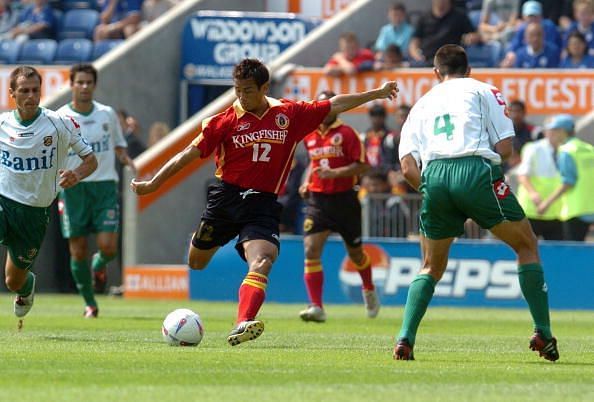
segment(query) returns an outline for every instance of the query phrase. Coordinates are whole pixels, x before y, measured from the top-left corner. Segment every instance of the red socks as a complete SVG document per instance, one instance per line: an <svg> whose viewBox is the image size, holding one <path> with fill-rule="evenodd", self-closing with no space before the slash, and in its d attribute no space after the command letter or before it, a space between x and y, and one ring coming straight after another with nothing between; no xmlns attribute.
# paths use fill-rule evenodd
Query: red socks
<svg viewBox="0 0 594 402"><path fill-rule="evenodd" d="M322 296L324 276L320 259L306 259L304 266L304 280L311 305L322 307Z"/></svg>
<svg viewBox="0 0 594 402"><path fill-rule="evenodd" d="M265 299L265 292L268 281L267 276L254 272L248 272L239 289L239 301L238 308L237 323L244 321L253 320L256 316Z"/></svg>
<svg viewBox="0 0 594 402"><path fill-rule="evenodd" d="M373 284L372 277L371 259L368 254L364 251L364 258L360 266L353 262L358 271L360 276L362 280L362 288L365 290L374 290L375 288Z"/></svg>

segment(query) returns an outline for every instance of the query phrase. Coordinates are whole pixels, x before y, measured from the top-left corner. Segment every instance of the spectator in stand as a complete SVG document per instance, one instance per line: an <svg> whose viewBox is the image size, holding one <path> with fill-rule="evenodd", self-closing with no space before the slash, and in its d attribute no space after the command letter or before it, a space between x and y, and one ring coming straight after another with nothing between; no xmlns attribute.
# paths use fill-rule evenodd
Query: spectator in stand
<svg viewBox="0 0 594 402"><path fill-rule="evenodd" d="M100 23L95 29L94 36L94 40L97 41L108 39L115 39L128 38L138 30L141 20L141 6L142 0L100 0L101 8Z"/></svg>
<svg viewBox="0 0 594 402"><path fill-rule="evenodd" d="M554 44L546 42L544 38L545 33L542 25L537 22L530 22L525 30L525 39L526 45L518 49L516 53L516 58L514 66L517 68L558 68L560 61L560 49Z"/></svg>
<svg viewBox="0 0 594 402"><path fill-rule="evenodd" d="M324 68L325 74L332 76L352 75L362 71L368 71L373 68L374 58L373 52L365 48L360 48L358 39L355 33L351 32L341 34L339 41L339 51L334 54L327 63Z"/></svg>
<svg viewBox="0 0 594 402"><path fill-rule="evenodd" d="M364 136L364 146L369 164L371 167L379 169L385 172L398 170L398 149L394 133L387 128L386 121L386 109L380 104L374 104L369 110L369 115L371 126L366 132Z"/></svg>
<svg viewBox="0 0 594 402"><path fill-rule="evenodd" d="M20 14L18 19L18 23L10 32L10 37L20 41L25 41L29 39L37 39L52 38L54 34L54 26L55 24L53 11L50 5L47 4L47 0L34 0L34 2L23 10Z"/></svg>
<svg viewBox="0 0 594 402"><path fill-rule="evenodd" d="M555 45L560 50L562 47L562 39L554 22L548 19L543 19L542 5L536 1L528 1L522 5L522 22L512 39L507 53L500 67L512 67L516 65L517 53L522 47L526 46L526 30L529 24L536 23L542 26L544 34L544 42L550 44Z"/></svg>
<svg viewBox="0 0 594 402"><path fill-rule="evenodd" d="M478 31L481 36L482 41L487 42L496 41L505 46L512 36L515 30L518 17L519 0L484 0L482 6Z"/></svg>
<svg viewBox="0 0 594 402"><path fill-rule="evenodd" d="M380 31L375 43L376 59L380 60L384 58L384 54L390 45L395 45L402 51L407 53L410 40L413 33L413 27L407 22L406 7L401 3L396 3L389 8L388 14L389 24L383 26Z"/></svg>
<svg viewBox="0 0 594 402"><path fill-rule="evenodd" d="M1 40L13 37L10 32L15 25L17 21L18 17L18 13L13 10L10 0L0 0L0 40Z"/></svg>
<svg viewBox="0 0 594 402"><path fill-rule="evenodd" d="M374 64L374 70L393 70L404 67L408 67L408 63L404 62L404 58L401 49L396 45L391 43L382 54L378 59L376 54L376 60Z"/></svg>
<svg viewBox="0 0 594 402"><path fill-rule="evenodd" d="M173 0L144 0L142 4L142 16L143 22L149 23L153 21L165 13L177 3Z"/></svg>
<svg viewBox="0 0 594 402"><path fill-rule="evenodd" d="M170 127L166 123L162 122L154 122L149 129L148 144L149 148L156 144L168 135L170 131Z"/></svg>
<svg viewBox="0 0 594 402"><path fill-rule="evenodd" d="M564 46L568 47L569 37L573 32L578 32L583 35L587 44L587 49L589 49L589 53L594 52L594 5L593 0L576 0L573 6L575 22L573 21L564 34L563 40Z"/></svg>
<svg viewBox="0 0 594 402"><path fill-rule="evenodd" d="M140 126L137 120L132 116L128 115L124 109L119 109L117 112L118 116L127 144L128 155L133 159L135 158L146 150L146 146L141 139Z"/></svg>
<svg viewBox="0 0 594 402"><path fill-rule="evenodd" d="M552 21L555 25L559 25L563 31L564 30L567 29L572 20L572 4L575 0L539 0L539 2L542 6L543 11L542 13L543 17ZM522 5L526 3L531 1L523 0Z"/></svg>
<svg viewBox="0 0 594 402"><path fill-rule="evenodd" d="M506 162L508 168L514 167L520 163L521 159L521 151L525 144L536 139L538 135L539 128L536 126L531 124L526 121L526 107L524 102L520 100L514 100L509 103L508 110L509 116L513 124L515 135L512 141L512 154Z"/></svg>
<svg viewBox="0 0 594 402"><path fill-rule="evenodd" d="M452 0L432 0L432 6L431 10L420 18L417 24L409 45L409 59L412 66L432 66L434 56L436 52L442 45L449 44L458 44L469 45L479 43L479 38L466 14L453 8Z"/></svg>
<svg viewBox="0 0 594 402"><path fill-rule="evenodd" d="M574 31L569 35L566 50L566 54L561 61L559 68L574 69L583 69L594 68L594 57L588 53L588 45L585 36L578 31Z"/></svg>

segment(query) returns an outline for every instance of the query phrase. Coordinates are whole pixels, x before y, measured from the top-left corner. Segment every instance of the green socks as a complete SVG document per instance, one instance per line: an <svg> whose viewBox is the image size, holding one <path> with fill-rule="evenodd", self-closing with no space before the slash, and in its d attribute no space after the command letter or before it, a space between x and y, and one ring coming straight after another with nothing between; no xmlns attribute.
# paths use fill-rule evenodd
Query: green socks
<svg viewBox="0 0 594 402"><path fill-rule="evenodd" d="M24 297L28 296L32 293L35 275L30 271L28 271L27 274L27 278L25 282L21 288L16 292L19 296L23 296Z"/></svg>
<svg viewBox="0 0 594 402"><path fill-rule="evenodd" d="M417 331L421 321L433 296L436 281L430 274L418 274L412 282L409 288L407 298L401 330L397 339L406 338L411 346L414 346Z"/></svg>
<svg viewBox="0 0 594 402"><path fill-rule="evenodd" d="M518 269L519 281L522 292L528 304L534 323L535 328L541 332L545 338L550 339L552 337L550 325L547 287L544 278L543 269L539 263L519 265Z"/></svg>
<svg viewBox="0 0 594 402"><path fill-rule="evenodd" d="M117 254L111 255L112 256L107 256L100 251L98 251L93 255L92 260L92 264L91 264L93 272L97 272L103 270L107 264L115 258Z"/></svg>
<svg viewBox="0 0 594 402"><path fill-rule="evenodd" d="M92 284L92 279L91 272L88 266L86 259L81 261L77 261L71 258L70 263L72 274L79 292L84 299L87 306L92 306L96 308L97 304L95 300L94 295Z"/></svg>

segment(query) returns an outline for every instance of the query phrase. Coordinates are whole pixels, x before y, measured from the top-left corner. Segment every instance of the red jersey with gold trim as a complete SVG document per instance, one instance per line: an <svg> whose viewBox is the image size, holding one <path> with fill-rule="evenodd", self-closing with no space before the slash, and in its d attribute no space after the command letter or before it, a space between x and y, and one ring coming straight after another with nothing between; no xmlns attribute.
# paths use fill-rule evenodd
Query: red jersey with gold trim
<svg viewBox="0 0 594 402"><path fill-rule="evenodd" d="M357 176L328 179L321 179L317 173L312 171L318 167L323 167L336 168L346 166L356 162L367 163L364 147L357 132L352 128L341 121L337 119L325 132L321 132L319 128L306 136L304 142L306 148L310 159L310 168L312 172L309 181L308 189L312 192L328 193L336 193L351 190L357 182Z"/></svg>
<svg viewBox="0 0 594 402"><path fill-rule="evenodd" d="M288 100L279 100L267 97L269 109L260 117L243 109L238 101L223 112L203 121L201 134L191 143L201 151L201 157L206 158L216 149L215 159L217 168L215 175L223 181L243 188L278 194L289 172L297 144L309 133L319 126L330 110L330 101L295 102Z"/></svg>

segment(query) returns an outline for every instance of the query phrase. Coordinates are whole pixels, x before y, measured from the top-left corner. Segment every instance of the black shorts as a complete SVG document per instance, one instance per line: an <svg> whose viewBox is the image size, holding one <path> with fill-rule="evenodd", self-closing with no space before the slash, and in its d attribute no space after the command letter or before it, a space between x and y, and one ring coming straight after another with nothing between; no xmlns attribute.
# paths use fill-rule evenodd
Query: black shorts
<svg viewBox="0 0 594 402"><path fill-rule="evenodd" d="M279 235L279 224L282 207L277 201L276 194L256 191L252 189L245 189L223 182L218 182L209 186L208 191L206 208L202 215L200 224L192 239L192 245L198 249L205 250L224 245L239 235L236 248L241 258L245 260L242 242L259 239L268 241L276 245L280 250Z"/></svg>
<svg viewBox="0 0 594 402"><path fill-rule="evenodd" d="M324 231L329 230L339 233L342 238L348 246L353 247L361 246L361 205L358 199L356 191L350 191L337 193L333 194L311 193L308 202L304 224L304 234L308 235Z"/></svg>

